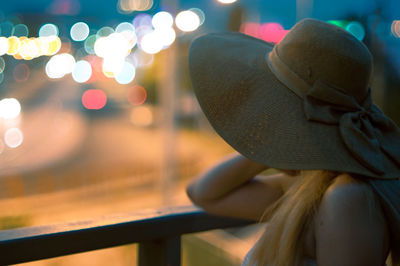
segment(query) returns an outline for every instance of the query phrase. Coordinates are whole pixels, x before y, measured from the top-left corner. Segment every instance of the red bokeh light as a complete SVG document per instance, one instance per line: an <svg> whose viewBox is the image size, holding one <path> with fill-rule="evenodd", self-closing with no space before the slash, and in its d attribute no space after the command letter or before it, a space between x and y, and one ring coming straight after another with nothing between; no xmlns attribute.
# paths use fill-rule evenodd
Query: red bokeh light
<svg viewBox="0 0 400 266"><path fill-rule="evenodd" d="M145 88L139 85L135 85L129 89L127 94L127 98L129 102L133 105L139 105L143 104L146 100L147 96L147 92L146 92Z"/></svg>
<svg viewBox="0 0 400 266"><path fill-rule="evenodd" d="M277 43L281 41L285 36L289 30L285 30L279 23L266 23L262 24L254 23L245 23L240 26L241 27L240 31L246 34L263 40L272 43Z"/></svg>
<svg viewBox="0 0 400 266"><path fill-rule="evenodd" d="M82 103L86 109L98 110L101 109L106 105L107 101L107 96L105 92L101 90L95 89L90 89L86 91L85 91L83 95L82 96Z"/></svg>

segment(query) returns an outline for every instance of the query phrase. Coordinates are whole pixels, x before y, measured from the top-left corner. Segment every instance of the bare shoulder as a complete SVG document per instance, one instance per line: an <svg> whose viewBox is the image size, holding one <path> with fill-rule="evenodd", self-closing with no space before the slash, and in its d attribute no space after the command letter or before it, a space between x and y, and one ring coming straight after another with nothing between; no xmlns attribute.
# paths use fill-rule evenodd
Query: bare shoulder
<svg viewBox="0 0 400 266"><path fill-rule="evenodd" d="M362 265L366 266L383 265L388 252L388 231L384 215L377 198L373 191L368 184L357 180L346 174L342 174L335 179L326 192L323 197L315 219L315 225L316 253L318 265L326 266L327 265Z"/></svg>
<svg viewBox="0 0 400 266"><path fill-rule="evenodd" d="M347 205L351 202L353 206L359 204L365 206L365 200L372 201L376 200L375 196L371 187L367 184L354 178L347 174L343 174L337 177L336 177L332 184L328 188L323 198L322 203L326 204L321 206L340 207L336 205Z"/></svg>

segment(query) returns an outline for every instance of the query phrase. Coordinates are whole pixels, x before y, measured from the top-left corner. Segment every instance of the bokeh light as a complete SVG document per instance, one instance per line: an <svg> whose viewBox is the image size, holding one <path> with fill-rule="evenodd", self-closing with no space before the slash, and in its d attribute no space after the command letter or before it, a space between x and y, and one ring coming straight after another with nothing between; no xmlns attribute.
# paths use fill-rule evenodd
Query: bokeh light
<svg viewBox="0 0 400 266"><path fill-rule="evenodd" d="M4 70L6 65L5 62L5 61L1 56L0 58L0 73L3 73Z"/></svg>
<svg viewBox="0 0 400 266"><path fill-rule="evenodd" d="M77 41L83 41L88 37L89 33L89 27L86 23L82 22L77 22L79 23L75 23L71 28L70 33L72 40Z"/></svg>
<svg viewBox="0 0 400 266"><path fill-rule="evenodd" d="M153 0L119 0L118 3L118 10L122 13L130 13L134 11L145 11L150 9L153 5Z"/></svg>
<svg viewBox="0 0 400 266"><path fill-rule="evenodd" d="M281 41L286 35L288 32L288 30L285 30L281 24L272 22L273 23L264 23L262 24L250 22L248 23L244 23L241 25L240 32L263 40L272 43L277 43Z"/></svg>
<svg viewBox="0 0 400 266"><path fill-rule="evenodd" d="M157 29L153 32L158 36L159 40L163 46L163 48L165 48L169 46L174 42L176 38L176 34L173 28L167 28L163 29Z"/></svg>
<svg viewBox="0 0 400 266"><path fill-rule="evenodd" d="M173 26L174 20L173 22L173 17L170 13L165 11L162 11L155 14L152 19L152 24L155 29L171 28Z"/></svg>
<svg viewBox="0 0 400 266"><path fill-rule="evenodd" d="M22 144L24 139L22 131L18 128L11 128L7 130L4 135L4 140L6 145L11 148L16 148Z"/></svg>
<svg viewBox="0 0 400 266"><path fill-rule="evenodd" d="M185 11L181 11L181 12L177 14L175 21L177 27L182 31L186 32L190 32L196 30L200 25L200 18L195 12L188 10Z"/></svg>
<svg viewBox="0 0 400 266"><path fill-rule="evenodd" d="M7 53L8 52L9 44L8 39L4 37L0 37L0 56L1 56Z"/></svg>
<svg viewBox="0 0 400 266"><path fill-rule="evenodd" d="M143 36L140 42L140 46L143 51L149 54L155 54L161 51L163 47L163 44L160 39L158 34L154 31Z"/></svg>
<svg viewBox="0 0 400 266"><path fill-rule="evenodd" d="M57 26L53 24L49 23L42 26L41 27L39 30L39 37L57 36L58 36L59 32L59 30Z"/></svg>
<svg viewBox="0 0 400 266"><path fill-rule="evenodd" d="M5 98L1 100L0 101L0 118L9 119L13 119L17 117L20 114L21 110L21 106L18 100L14 98Z"/></svg>
<svg viewBox="0 0 400 266"><path fill-rule="evenodd" d="M20 40L20 39L14 36L8 38L8 49L7 54L10 55L14 55L18 53L21 45Z"/></svg>
<svg viewBox="0 0 400 266"><path fill-rule="evenodd" d="M84 43L84 47L85 51L89 54L95 54L95 52L94 47L97 39L96 35L91 35L87 38L86 39Z"/></svg>
<svg viewBox="0 0 400 266"><path fill-rule="evenodd" d="M259 32L260 26L260 24L259 23L249 22L245 22L247 23L243 23L240 28L240 32L244 33L244 34L257 38L261 37L260 36Z"/></svg>
<svg viewBox="0 0 400 266"><path fill-rule="evenodd" d="M105 57L103 61L102 68L103 73L106 77L113 78L121 72L124 66L125 60L125 59L121 57L117 57L109 56L110 57Z"/></svg>
<svg viewBox="0 0 400 266"><path fill-rule="evenodd" d="M26 60L30 60L37 57L41 55L41 45L39 39L34 38L32 39L25 39L21 41L21 46L19 51L19 55L24 59Z"/></svg>
<svg viewBox="0 0 400 266"><path fill-rule="evenodd" d="M60 38L56 36L50 36L46 37L39 37L41 49L43 55L45 55L49 56L54 55L60 51L62 44Z"/></svg>
<svg viewBox="0 0 400 266"><path fill-rule="evenodd" d="M130 49L132 48L136 45L137 41L137 37L135 32L135 28L132 23L126 22L122 22L116 27L115 32L120 34L128 41L128 45Z"/></svg>
<svg viewBox="0 0 400 266"><path fill-rule="evenodd" d="M342 28L345 28L349 23L349 21L345 20L331 20L327 21L327 22Z"/></svg>
<svg viewBox="0 0 400 266"><path fill-rule="evenodd" d="M259 32L261 39L265 40L265 41L273 43L277 43L281 41L285 36L287 34L288 30L284 30L283 26L281 24L277 23L265 23L261 25Z"/></svg>
<svg viewBox="0 0 400 266"><path fill-rule="evenodd" d="M144 127L151 126L154 122L153 108L150 106L146 105L143 105L132 108L130 116L130 120L133 125Z"/></svg>
<svg viewBox="0 0 400 266"><path fill-rule="evenodd" d="M135 106L143 104L146 100L147 96L147 92L146 92L145 88L139 85L135 85L129 89L127 93L127 98L130 104L135 105Z"/></svg>
<svg viewBox="0 0 400 266"><path fill-rule="evenodd" d="M106 26L107 27L103 27L97 31L97 38L106 37L112 34L113 32L114 34L114 29L110 27Z"/></svg>
<svg viewBox="0 0 400 266"><path fill-rule="evenodd" d="M154 31L153 27L148 25L143 25L141 26L135 29L137 30L135 31L137 36L138 42L139 44L141 41L142 37Z"/></svg>
<svg viewBox="0 0 400 266"><path fill-rule="evenodd" d="M91 78L92 72L92 68L90 64L90 63L85 60L81 60L77 62L76 63L72 72L72 77L75 81L79 83L83 83L87 81Z"/></svg>
<svg viewBox="0 0 400 266"><path fill-rule="evenodd" d="M122 69L115 77L115 79L118 83L123 84L128 84L133 81L135 77L136 71L135 67L130 63L129 62L125 62L123 65Z"/></svg>
<svg viewBox="0 0 400 266"><path fill-rule="evenodd" d="M30 75L30 69L28 65L21 63L23 64L18 64L14 69L13 75L15 80L16 81L20 83L22 82L26 82L29 79Z"/></svg>
<svg viewBox="0 0 400 266"><path fill-rule="evenodd" d="M365 32L364 28L362 24L356 21L352 21L346 26L346 30L349 32L359 40L361 41L363 40L365 36Z"/></svg>
<svg viewBox="0 0 400 266"><path fill-rule="evenodd" d="M106 105L107 101L107 96L105 92L101 90L97 89L88 89L90 90L86 90L82 96L82 103L85 108L92 110L97 110L101 109Z"/></svg>
<svg viewBox="0 0 400 266"><path fill-rule="evenodd" d="M137 29L142 26L152 26L152 17L148 14L143 13L138 15L133 19L133 26Z"/></svg>
<svg viewBox="0 0 400 266"><path fill-rule="evenodd" d="M75 66L75 60L73 56L69 54L65 53L61 54L58 54L51 57L47 64L45 69L48 77L54 79L61 78L65 76L67 74L72 72Z"/></svg>
<svg viewBox="0 0 400 266"><path fill-rule="evenodd" d="M204 23L205 19L205 15L204 11L198 8L190 8L189 11L191 11L198 15L198 16L200 20L200 25L202 25Z"/></svg>
<svg viewBox="0 0 400 266"><path fill-rule="evenodd" d="M219 0L217 1L223 4L231 4L237 1L238 0Z"/></svg>
<svg viewBox="0 0 400 266"><path fill-rule="evenodd" d="M135 29L135 28L132 23L127 22L123 22L119 24L118 24L116 28L115 27L115 32L121 33L125 31L133 31L134 33Z"/></svg>
<svg viewBox="0 0 400 266"><path fill-rule="evenodd" d="M395 36L396 38L400 38L400 20L394 20L391 25L391 31L394 37Z"/></svg>
<svg viewBox="0 0 400 266"><path fill-rule="evenodd" d="M129 53L130 51L130 46L128 40L120 33L112 33L112 34L106 37L102 37L96 40L94 47L94 50L97 56L104 58L111 57L125 58Z"/></svg>
<svg viewBox="0 0 400 266"><path fill-rule="evenodd" d="M19 24L15 26L14 26L12 31L12 35L15 36L19 37L24 36L26 36L26 38L29 34L29 30L27 26L23 24Z"/></svg>

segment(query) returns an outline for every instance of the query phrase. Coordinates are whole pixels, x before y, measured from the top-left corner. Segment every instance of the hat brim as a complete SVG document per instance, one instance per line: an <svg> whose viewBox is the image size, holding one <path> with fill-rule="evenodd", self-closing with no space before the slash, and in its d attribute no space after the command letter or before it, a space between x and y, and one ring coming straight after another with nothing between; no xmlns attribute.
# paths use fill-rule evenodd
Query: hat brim
<svg viewBox="0 0 400 266"><path fill-rule="evenodd" d="M344 145L337 126L318 123L308 121L303 112L302 100L276 78L267 65L265 57L273 48L272 44L263 41L240 33L221 33L205 35L195 40L191 46L189 56L189 68L194 90L201 108L217 133L230 145L236 150L250 159L273 168L302 170L321 169L359 174L377 178L398 178L400 174L397 166L387 159L384 160L385 174L379 176L365 167L352 156Z"/></svg>

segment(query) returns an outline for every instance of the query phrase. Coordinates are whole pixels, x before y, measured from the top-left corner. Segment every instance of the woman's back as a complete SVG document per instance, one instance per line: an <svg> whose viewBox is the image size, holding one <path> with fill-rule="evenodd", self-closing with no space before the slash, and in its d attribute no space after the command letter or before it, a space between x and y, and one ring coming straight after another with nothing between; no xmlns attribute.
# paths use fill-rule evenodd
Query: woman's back
<svg viewBox="0 0 400 266"><path fill-rule="evenodd" d="M324 194L313 218L305 226L300 238L302 242L303 254L302 262L304 266L324 265L348 265L350 266L385 265L385 261L389 251L389 234L384 215L381 208L378 200L371 188L367 184L356 179L346 174L341 174L335 178L329 186ZM290 188L290 182L296 179L289 177L282 177L282 187ZM249 258L253 251L251 250L242 264L248 266Z"/></svg>
<svg viewBox="0 0 400 266"><path fill-rule="evenodd" d="M347 265L351 266L358 265L384 265L387 256L389 251L389 234L384 215L378 199L369 185L359 181L346 174L342 174L336 178L324 194L317 212L314 218L314 224L311 232L315 235L312 237L306 237L305 251L316 258L319 265Z"/></svg>

